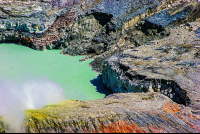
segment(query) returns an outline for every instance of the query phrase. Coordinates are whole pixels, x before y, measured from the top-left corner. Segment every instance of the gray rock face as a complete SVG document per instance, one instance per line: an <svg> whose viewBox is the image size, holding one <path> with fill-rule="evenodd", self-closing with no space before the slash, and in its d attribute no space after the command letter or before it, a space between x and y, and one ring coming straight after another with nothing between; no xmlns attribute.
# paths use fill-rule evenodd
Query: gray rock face
<svg viewBox="0 0 200 134"><path fill-rule="evenodd" d="M65 49L61 52L65 54L76 55L82 55L87 53L94 53L98 50L96 47L96 50L93 46L93 49L91 45L91 40L94 38L97 33L99 33L102 27L103 26L99 24L93 15L89 15L89 16L83 18L74 23L71 29L68 34L67 42L67 46L66 49ZM101 46L104 47L104 46L105 45Z"/></svg>
<svg viewBox="0 0 200 134"><path fill-rule="evenodd" d="M25 32L38 34L43 33L48 30L48 29L55 21L58 15L59 17L61 14L66 12L66 9L52 9L52 6L48 3L40 3L34 2L30 3L24 2L25 3L21 3L18 5L14 3L10 5L11 4L6 4L1 6L0 9L1 12L0 17L0 30L15 30Z"/></svg>
<svg viewBox="0 0 200 134"><path fill-rule="evenodd" d="M200 38L200 28L198 28L198 29L193 32L195 32L197 37Z"/></svg>
<svg viewBox="0 0 200 134"><path fill-rule="evenodd" d="M162 11L161 12L156 14L152 16L147 19L146 20L144 26L145 29L158 29L158 32L160 32L165 29L165 28L171 24L172 24L178 20L180 20L185 19L190 12L191 12L192 8L189 6L188 6L184 8L182 7L183 9L177 13L170 15L170 11L169 9Z"/></svg>
<svg viewBox="0 0 200 134"><path fill-rule="evenodd" d="M141 0L143 1L136 0L132 1L132 0L121 1L117 0L105 0L96 7L93 9L97 12L102 12L107 14L111 14L112 16L110 22L112 25L108 28L113 29L119 29L124 23L125 22L138 15L147 14L147 11L150 10L154 10L161 4L162 0Z"/></svg>
<svg viewBox="0 0 200 134"><path fill-rule="evenodd" d="M102 72L102 67L103 61L112 55L127 49L132 48L146 44L153 40L160 39L165 38L163 37L169 36L170 32L168 29L173 26L178 25L186 22L190 20L194 21L199 11L198 8L200 4L198 3L194 4L190 3L185 3L179 4L174 7L173 8L174 4L168 4L170 7L164 10L161 10L163 2L159 3L159 1L154 1L153 4L151 2L147 2L147 4L141 3L139 4L145 4L142 6L145 10L143 8L137 9L132 12L124 11L122 7L122 9L118 9L116 5L116 11L114 7L112 12L110 8L103 8L103 3L96 7L91 13L95 13L102 10L96 9L101 7L103 12L108 15L113 15L109 22L107 22L107 30L109 34L106 35L109 36L105 39L110 39L110 41L103 40L104 45L107 50L102 53L94 57L94 60L90 64L96 72L97 71ZM132 18L125 21L124 22L123 17L119 17L122 14L128 18ZM126 2L120 6L124 7L128 7L132 5L130 4L125 5ZM114 3L117 1L111 1L110 4ZM109 29L114 33L110 34ZM100 35L99 39L105 36ZM191 31L191 26L187 28ZM121 27L120 23L124 23ZM122 19L116 19L118 17ZM134 1L132 4L135 5ZM116 36L110 36L115 35ZM117 38L117 40L114 39Z"/></svg>
<svg viewBox="0 0 200 134"><path fill-rule="evenodd" d="M170 98L178 103L191 106L195 112L200 111L199 96L200 91L199 88L199 81L198 74L200 73L199 66L200 60L198 54L200 45L197 37L194 31L188 30L185 25L181 25L170 30L170 36L166 38L160 40L156 40L151 43L147 45L140 46L134 49L129 49L124 51L120 54L111 57L107 59L104 65L103 72L103 83L114 92L148 92L146 91L155 92L160 92L164 94ZM197 23L190 23L194 30L198 28L199 22Z"/></svg>
<svg viewBox="0 0 200 134"><path fill-rule="evenodd" d="M112 51L112 54L122 50L115 51L115 49L118 39L125 36L126 30L143 20L157 13L156 18L164 18L168 21L168 18L172 17L173 19L169 22L173 21L174 23L187 18L189 16L195 19L194 13L198 18L197 2L193 1L193 5L184 1L182 5L179 0L175 1L151 0L136 1L130 0L121 1L115 0L94 0L90 1L70 0L65 1L61 0L36 0L32 1L2 1L0 8L0 31L12 31L9 37L1 33L2 38L1 42L5 42L13 41L13 33L17 33L18 37L15 41L17 43L24 44L38 50L51 49L63 49L62 53L72 55L88 55L89 58L97 56L102 61L111 56L104 52ZM147 40L152 40L155 32L156 33L160 31L156 29L148 30L148 33L152 34L152 37L144 38L144 41L139 41L143 39L143 35L130 40L136 43L137 46L142 45ZM92 23L99 23L101 26L100 30L93 32L86 28L88 24L93 25ZM165 15L162 17L158 15L160 11L166 10L165 4L169 4L170 8L165 11L170 15ZM89 16L94 16L96 21L87 22L87 24L81 20ZM96 64L99 60L90 65L96 65L97 70L102 71L102 64ZM80 29L77 31L93 36L83 36L75 30L73 29ZM154 25L152 21L155 17L149 19L148 24ZM20 36L28 37L28 41L21 38ZM84 23L77 27L77 21ZM182 8L178 7L183 5L187 8L180 9ZM161 34L167 35L167 32L161 32ZM123 45L120 49L125 49ZM188 7L191 10L187 10ZM130 33L130 30L126 31ZM145 22L145 27L147 26Z"/></svg>
<svg viewBox="0 0 200 134"><path fill-rule="evenodd" d="M90 9L84 13L79 15L76 22L72 25L71 30L68 35L66 42L68 42L69 46L62 51L63 54L76 55L80 55L87 54L91 56L89 57L94 57L94 55L99 55L103 54L108 55L104 52L111 50L116 43L120 35L121 28L124 24L126 22L136 17L136 21L134 23L138 22L146 16L149 16L154 10L156 11L159 5L160 6L162 2L162 1L153 0L149 1L150 0L139 1L125 0L127 1L110 0L106 0L102 2L97 4L94 8ZM89 30L87 30L87 26L88 22L83 22L84 18L86 18L89 16L93 16L96 20L96 22L90 22L90 24L93 28L94 30L92 31L96 31L95 28L92 23L97 23L101 25L101 28L96 32L91 33L92 36L86 38L84 37L80 37L79 33L73 33L74 29L80 29L81 29L81 33L85 33ZM80 22L84 24L79 25L79 28L77 27L76 23L80 23ZM99 68L102 68L102 66L99 66ZM97 69L97 70L101 70L102 69ZM92 64L96 64L96 62L94 63Z"/></svg>

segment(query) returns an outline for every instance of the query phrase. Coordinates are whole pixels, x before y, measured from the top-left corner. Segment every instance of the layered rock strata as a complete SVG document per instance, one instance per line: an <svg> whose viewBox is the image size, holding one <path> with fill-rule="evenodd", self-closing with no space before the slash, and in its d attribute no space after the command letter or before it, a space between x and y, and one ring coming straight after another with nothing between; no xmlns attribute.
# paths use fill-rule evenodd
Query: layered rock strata
<svg viewBox="0 0 200 134"><path fill-rule="evenodd" d="M111 53L114 54L122 50L126 49L126 43L118 43L120 38L125 41L130 40L130 42L134 42L136 46L142 45L148 41L154 39L156 33L161 33L158 35L160 39L169 33L164 29L173 23L183 23L189 20L194 20L199 17L199 4L197 0L185 1L178 0L174 1L155 0L151 1L147 0L139 1L127 0L123 1L111 0L95 0L91 1L81 0L70 0L65 1L61 0L54 0L14 1L8 1L2 0L0 8L0 31L0 42L13 42L21 44L37 50L54 49L62 49L61 53L71 55L89 55L82 60L86 60L91 57L95 59L91 64L96 71L102 72L102 64L105 59L109 57ZM140 33L135 38L131 38L130 31L136 26L136 33ZM157 20L168 20L161 22ZM101 65L97 63L101 61ZM164 23L164 26L159 24ZM153 35L151 36L145 36L147 35ZM117 46L116 44L122 44ZM156 20L158 21L151 21Z"/></svg>
<svg viewBox="0 0 200 134"><path fill-rule="evenodd" d="M106 46L106 51L105 51L99 55L94 56L94 60L90 64L93 68L93 69L97 71L102 72L102 63L110 56L123 51L124 50L137 47L145 44L150 41L155 40L161 39L167 37L170 33L169 28L177 25L184 24L187 22L191 21L195 21L196 19L200 17L199 15L200 11L200 4L199 2L195 3L195 2L178 4L174 4L170 3L168 8L162 6L164 5L161 4L166 3L162 1L159 6L157 5L150 5L146 4L150 7L145 7L145 12L141 13L136 12L138 11L142 11L144 10L137 9L134 13L135 16L132 16L132 18L125 21L124 21L122 26L119 29L113 30L117 32L110 32L108 37L109 41L102 41ZM131 14L123 14L126 16L132 15L134 14L129 13ZM97 38L100 40L102 36L101 36ZM117 38L117 40L114 39ZM97 43L101 41L96 42Z"/></svg>
<svg viewBox="0 0 200 134"><path fill-rule="evenodd" d="M200 59L199 55L200 49L200 41L197 33L200 22L193 22L187 24L192 27L192 32L189 27L190 26L181 25L170 30L171 34L167 37L159 40L155 40L144 45L138 47L134 49L128 49L124 51L120 54L112 56L106 61L103 70L103 83L114 92L119 92L117 93L126 92L159 92L164 94L176 102L192 107L194 113L200 114L200 106L199 99L200 89L199 91L200 83L198 76L200 72L199 67Z"/></svg>
<svg viewBox="0 0 200 134"><path fill-rule="evenodd" d="M76 100L66 100L60 104L48 106L42 109L29 110L24 114L26 114L25 125L24 132L39 133L87 133L85 132L94 133L117 133L115 132L126 133L128 132L133 133L145 133L172 132L176 133L181 132L189 132L194 133L200 131L200 124L196 123L199 119L194 115L192 113L190 108L173 102L167 97L161 94L157 93L118 93L107 96L106 98L99 100L82 101ZM9 129L9 126L6 127Z"/></svg>
<svg viewBox="0 0 200 134"><path fill-rule="evenodd" d="M193 132L200 132L200 101L199 94L200 80L199 82L200 44L200 2L197 0L128 0L121 1L117 0L46 0L22 1L0 0L0 42L12 42L24 45L37 50L54 49L62 49L61 53L69 55L86 55L81 61L91 58L95 59L90 64L97 72L102 72L103 82L109 88L116 93L100 100L84 101L72 100L74 101L65 101L60 104L48 106L42 109L32 110L25 111L26 116L21 132ZM0 117L0 132L12 132L10 125L5 123L3 117Z"/></svg>

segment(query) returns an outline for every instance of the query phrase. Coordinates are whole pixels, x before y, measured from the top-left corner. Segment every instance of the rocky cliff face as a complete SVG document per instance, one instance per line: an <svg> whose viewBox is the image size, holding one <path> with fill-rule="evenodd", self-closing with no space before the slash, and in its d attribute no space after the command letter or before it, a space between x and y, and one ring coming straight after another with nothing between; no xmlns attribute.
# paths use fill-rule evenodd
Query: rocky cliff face
<svg viewBox="0 0 200 134"><path fill-rule="evenodd" d="M66 101L59 105L55 106L50 106L40 110L29 110L26 114L26 118L27 132L105 132L169 132L198 132L200 127L196 122L199 121L197 117L192 114L191 109L185 107L176 103L172 102L169 98L157 93L138 93L136 94L132 93L126 94L114 94L109 96L104 99L100 100L84 101ZM185 112L185 116L181 114Z"/></svg>
<svg viewBox="0 0 200 134"><path fill-rule="evenodd" d="M190 105L199 112L200 105L199 102L199 80L198 76L199 72L199 50L200 44L198 34L196 34L199 28L200 24L199 22L193 22L186 25L181 25L170 30L171 34L167 37L159 40L155 40L144 45L138 47L134 49L128 49L120 54L112 56L107 60L104 66L103 75L103 81L106 86L115 92L144 92L151 91L160 92L166 95L176 102L186 105ZM193 27L191 31L189 27Z"/></svg>
<svg viewBox="0 0 200 134"><path fill-rule="evenodd" d="M75 100L71 101L65 101L60 104L48 106L42 109L33 110L29 110L25 112L26 117L21 132L200 132L200 90L199 65L200 61L199 57L200 39L200 2L196 0L187 1L177 0L124 0L122 1L116 0L46 0L19 1L0 0L0 42L13 42L21 44L37 50L52 49L61 49L61 53L74 56L77 55L86 55L81 61L91 58L95 59L90 64L94 70L102 73L103 83L111 90L116 93L100 100L84 101ZM11 132L9 124L5 124L2 116L0 119L0 132Z"/></svg>
<svg viewBox="0 0 200 134"><path fill-rule="evenodd" d="M0 10L0 31L0 42L13 42L21 44L37 50L52 49L62 49L61 53L71 55L88 55L82 60L86 60L89 58L94 58L94 60L91 64L94 70L102 72L102 66L105 59L116 53L120 52L128 47L133 47L145 44L148 41L155 39L162 38L169 34L166 28L170 25L184 23L188 21L193 21L199 17L199 2L195 0L189 1L182 1L178 0L174 1L154 0L133 1L131 0L120 1L114 0L95 0L91 1L81 0L69 0L65 1L59 0L52 0L14 1L14 2L2 0ZM130 43L134 43L134 45L130 45Z"/></svg>
<svg viewBox="0 0 200 134"><path fill-rule="evenodd" d="M87 133L85 132L94 133L113 133L117 132L124 133L130 132L131 133L145 133L172 132L176 133L181 132L189 132L194 133L200 131L200 124L198 124L199 120L197 116L193 115L190 108L173 102L167 97L161 94L157 93L117 93L110 95L103 99L99 100L84 101L74 100L66 100L60 104L48 106L42 109L33 110L29 110L25 113L26 115L25 123L26 125L22 132L41 133L51 133L49 132L58 133Z"/></svg>

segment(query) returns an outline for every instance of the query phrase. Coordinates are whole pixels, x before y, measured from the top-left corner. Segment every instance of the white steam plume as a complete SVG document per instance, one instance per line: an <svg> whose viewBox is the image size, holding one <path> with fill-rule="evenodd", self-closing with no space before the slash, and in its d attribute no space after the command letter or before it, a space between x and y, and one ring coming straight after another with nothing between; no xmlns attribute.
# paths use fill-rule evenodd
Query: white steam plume
<svg viewBox="0 0 200 134"><path fill-rule="evenodd" d="M10 132L18 132L22 131L20 127L22 125L24 117L23 111L27 109L35 109L42 108L47 105L55 103L58 103L64 100L65 100L64 92L62 88L61 88L59 84L57 84L50 80L39 78L41 79L34 80L28 82L18 83L18 84L10 80L6 80L0 81L0 116L3 116L5 120L6 124L9 124Z"/></svg>

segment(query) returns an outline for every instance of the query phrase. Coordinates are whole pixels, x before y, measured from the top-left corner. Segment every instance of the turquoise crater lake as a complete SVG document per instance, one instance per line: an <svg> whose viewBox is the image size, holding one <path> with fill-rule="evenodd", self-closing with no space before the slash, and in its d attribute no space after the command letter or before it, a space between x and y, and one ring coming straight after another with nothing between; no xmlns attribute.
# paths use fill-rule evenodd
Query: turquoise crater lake
<svg viewBox="0 0 200 134"><path fill-rule="evenodd" d="M83 58L83 56L78 56L72 57L60 54L60 50L51 50L39 51L33 50L27 47L10 43L0 43L0 81L4 79L9 79L16 82L21 83L34 80L41 78L48 79L60 85L64 91L65 97L70 100L74 99L83 100L88 100L101 99L112 92L106 90L102 84L100 77L98 73L91 70L91 68L87 65L93 60L89 60L84 62L79 62L79 59Z"/></svg>

